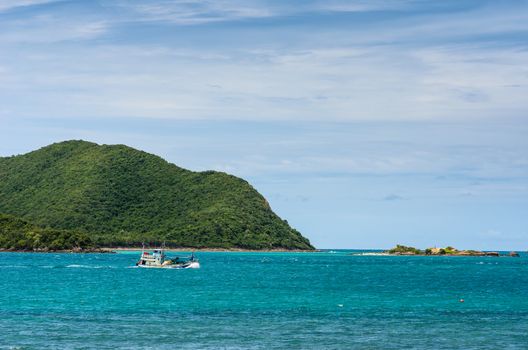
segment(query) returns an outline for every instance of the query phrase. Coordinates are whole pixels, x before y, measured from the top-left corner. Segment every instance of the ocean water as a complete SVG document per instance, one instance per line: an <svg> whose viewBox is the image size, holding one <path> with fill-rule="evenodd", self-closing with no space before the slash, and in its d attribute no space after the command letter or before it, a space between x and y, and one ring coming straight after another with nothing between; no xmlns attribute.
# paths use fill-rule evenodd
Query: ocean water
<svg viewBox="0 0 528 350"><path fill-rule="evenodd" d="M519 258L469 257L402 257L349 255L349 251L314 253L197 253L203 267L197 270L166 270L133 268L138 253L100 254L56 254L0 253L0 349L6 349L361 349L528 349L528 255L524 254Z"/></svg>

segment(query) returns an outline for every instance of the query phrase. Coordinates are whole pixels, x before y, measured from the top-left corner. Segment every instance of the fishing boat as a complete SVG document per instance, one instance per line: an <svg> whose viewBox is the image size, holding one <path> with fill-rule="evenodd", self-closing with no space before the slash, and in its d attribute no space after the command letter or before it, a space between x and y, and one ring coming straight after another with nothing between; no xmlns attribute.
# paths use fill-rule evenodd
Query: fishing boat
<svg viewBox="0 0 528 350"><path fill-rule="evenodd" d="M194 251L190 256L180 257L175 257L169 258L165 255L164 248L156 249L150 251L143 249L139 260L136 264L137 267L144 268L159 268L182 269L195 269L200 268L200 264L198 259L194 255Z"/></svg>

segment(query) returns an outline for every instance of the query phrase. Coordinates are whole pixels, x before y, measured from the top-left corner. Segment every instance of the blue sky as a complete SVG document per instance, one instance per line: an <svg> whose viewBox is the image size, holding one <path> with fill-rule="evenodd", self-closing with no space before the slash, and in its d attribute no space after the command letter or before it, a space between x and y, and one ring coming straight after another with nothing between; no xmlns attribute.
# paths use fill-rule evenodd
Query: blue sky
<svg viewBox="0 0 528 350"><path fill-rule="evenodd" d="M479 249L528 250L528 1L426 1L422 0L280 1L176 1L166 0L136 1L0 0L0 156L19 154L64 139L84 139L108 144L122 143L160 155L170 161L193 170L216 169L248 179L268 199L275 210L320 248L385 248L400 243L422 247L450 245Z"/></svg>

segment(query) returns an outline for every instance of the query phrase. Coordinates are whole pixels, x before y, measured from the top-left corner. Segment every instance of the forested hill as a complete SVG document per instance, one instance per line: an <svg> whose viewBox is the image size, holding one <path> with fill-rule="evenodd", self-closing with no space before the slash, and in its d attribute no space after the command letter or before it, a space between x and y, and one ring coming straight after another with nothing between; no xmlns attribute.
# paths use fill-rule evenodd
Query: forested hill
<svg viewBox="0 0 528 350"><path fill-rule="evenodd" d="M277 249L313 249L308 240L273 212L265 198L244 180L221 172L193 172L169 163L159 157L122 145L103 145L82 141L67 141L54 144L26 154L0 159L0 213L9 214L22 218L39 227L84 232L99 246L137 246L144 242L157 243L165 241L168 246L179 247L214 248Z"/></svg>

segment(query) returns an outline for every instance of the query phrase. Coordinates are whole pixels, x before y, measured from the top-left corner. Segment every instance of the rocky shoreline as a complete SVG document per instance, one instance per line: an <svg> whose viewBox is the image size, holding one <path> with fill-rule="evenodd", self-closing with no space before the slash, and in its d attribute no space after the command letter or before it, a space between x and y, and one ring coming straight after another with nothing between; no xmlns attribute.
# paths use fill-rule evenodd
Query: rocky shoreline
<svg viewBox="0 0 528 350"><path fill-rule="evenodd" d="M84 248L62 249L57 250L47 249L14 249L12 248L8 249L0 248L0 252L15 253L84 253L82 254L97 253L112 254L117 253L113 250L104 248Z"/></svg>
<svg viewBox="0 0 528 350"><path fill-rule="evenodd" d="M0 248L0 252L25 253L97 253L114 254L120 251L141 251L143 247L102 247L98 248L78 248L63 250L37 249L31 250L5 249ZM260 250L254 250L238 248L227 249L223 248L166 248L165 251L170 252L260 252L264 253L281 252L302 253L319 252L319 250L292 250L282 249ZM144 248L147 249L155 249L153 248Z"/></svg>

